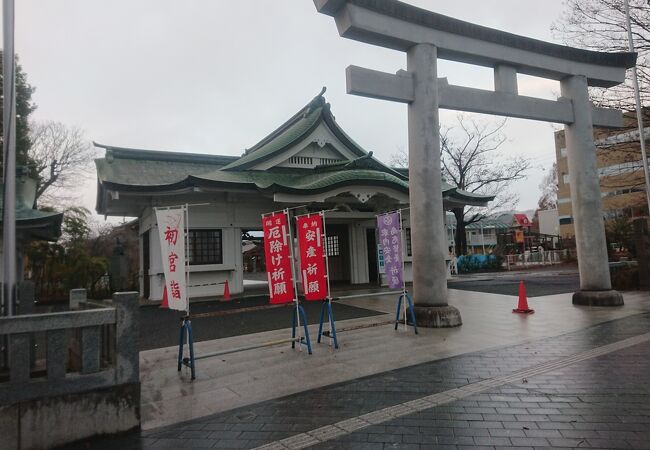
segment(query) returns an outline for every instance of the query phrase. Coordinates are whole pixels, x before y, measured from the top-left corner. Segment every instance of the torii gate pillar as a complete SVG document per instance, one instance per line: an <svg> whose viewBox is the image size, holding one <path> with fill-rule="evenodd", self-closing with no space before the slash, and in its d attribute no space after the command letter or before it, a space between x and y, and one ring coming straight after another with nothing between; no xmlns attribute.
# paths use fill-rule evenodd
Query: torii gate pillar
<svg viewBox="0 0 650 450"><path fill-rule="evenodd" d="M583 305L618 306L624 303L622 295L618 292L611 289L611 284L607 252L598 173L591 112L591 105L589 101L587 79L583 76L571 76L561 80L561 96L572 100L575 114L573 123L565 125L565 133L573 220L575 232L580 276L580 290L573 295L573 304Z"/></svg>
<svg viewBox="0 0 650 450"><path fill-rule="evenodd" d="M447 274L445 261L448 251L447 235L445 231L442 192L437 75L437 48L429 44L419 44L410 48L407 53L407 71L412 74L414 100L408 104L409 191L414 304L417 323L422 326L435 327L451 327L461 325L462 321L459 311L447 303Z"/></svg>
<svg viewBox="0 0 650 450"><path fill-rule="evenodd" d="M581 288L573 297L574 304L609 306L624 304L622 296L611 288L592 126L622 127L621 111L593 107L588 98L588 86L611 87L623 83L627 69L635 65L636 53L608 53L588 51L540 41L461 21L394 0L313 0L319 12L334 17L340 36L407 53L407 70L391 74L353 66L346 68L348 93L408 104L410 211L413 260L413 291L418 326L445 327L461 325L460 312L448 305L444 258L447 246L443 217L438 109L442 108L560 123L565 125ZM494 91L452 85L437 77L437 58L490 67L494 72ZM561 81L562 97L555 101L518 95L517 73Z"/></svg>

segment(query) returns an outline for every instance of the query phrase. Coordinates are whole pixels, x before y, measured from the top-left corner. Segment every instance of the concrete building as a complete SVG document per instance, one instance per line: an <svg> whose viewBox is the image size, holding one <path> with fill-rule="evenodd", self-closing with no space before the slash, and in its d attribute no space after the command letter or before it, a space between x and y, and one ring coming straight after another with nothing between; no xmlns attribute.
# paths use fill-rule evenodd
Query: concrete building
<svg viewBox="0 0 650 450"><path fill-rule="evenodd" d="M129 149L100 144L95 145L106 150L105 157L96 160L98 183L97 212L105 215L138 217L140 241L140 296L158 301L162 297L163 275L157 226L154 211L155 207L190 204L189 224L190 292L191 297L212 296L223 293L223 282L228 280L231 293L243 292L242 234L261 230L261 214L290 207L295 214L311 211L327 210L326 219L329 269L331 282L358 284L381 282L375 232L375 214L409 206L409 177L384 165L356 143L340 128L323 96L323 91L281 126L238 157ZM461 205L485 206L492 198L463 192L444 182L441 194L446 209ZM409 220L405 213L406 264L405 279L412 280Z"/></svg>
<svg viewBox="0 0 650 450"><path fill-rule="evenodd" d="M600 191L605 220L620 217L639 218L648 216L643 167L637 123L635 113L625 113L623 128L594 128L594 141L596 152ZM564 130L555 132L555 145L558 175L558 211L561 237L574 237L573 208L570 179ZM644 133L646 141L646 146L650 145L650 127L646 127ZM650 123L650 114L646 114L644 124Z"/></svg>
<svg viewBox="0 0 650 450"><path fill-rule="evenodd" d="M469 254L488 254L492 252L498 243L497 237L499 233L506 231L510 228L510 224L502 220L502 214L494 214L480 219L476 222L466 225L466 235L467 249ZM455 217L451 212L446 215L447 234L449 242L450 253L455 251L455 243L456 221Z"/></svg>

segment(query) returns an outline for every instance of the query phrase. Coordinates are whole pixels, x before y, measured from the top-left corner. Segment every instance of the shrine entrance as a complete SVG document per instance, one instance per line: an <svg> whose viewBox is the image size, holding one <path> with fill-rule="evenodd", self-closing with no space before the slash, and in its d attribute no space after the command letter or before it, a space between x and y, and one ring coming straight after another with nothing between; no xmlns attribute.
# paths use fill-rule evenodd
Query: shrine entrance
<svg viewBox="0 0 650 450"><path fill-rule="evenodd" d="M407 60L406 70L399 70L394 74L353 66L346 68L347 93L408 104L409 176L409 192L413 274L413 294L418 325L434 327L448 327L462 325L459 310L448 305L445 257L447 249L443 207L439 128L439 108L529 119L563 124L565 128L581 287L573 296L574 304L603 305L623 305L623 297L611 288L592 126L613 127L622 125L621 111L597 108L588 101L588 86L611 87L623 83L627 69L635 65L636 54L592 52L545 42L461 21L394 0L314 0L317 11L334 17L340 36L403 52ZM493 68L495 90L484 90L453 85L437 76L437 58ZM554 101L518 95L517 74L523 74L560 81L561 97Z"/></svg>
<svg viewBox="0 0 650 450"><path fill-rule="evenodd" d="M350 258L349 237L348 225L342 224L327 224L327 251L329 270L330 281L333 283L350 283Z"/></svg>
<svg viewBox="0 0 650 450"><path fill-rule="evenodd" d="M378 253L376 230L373 228L367 228L366 231L366 243L368 255L368 264L369 284L379 284L379 276Z"/></svg>

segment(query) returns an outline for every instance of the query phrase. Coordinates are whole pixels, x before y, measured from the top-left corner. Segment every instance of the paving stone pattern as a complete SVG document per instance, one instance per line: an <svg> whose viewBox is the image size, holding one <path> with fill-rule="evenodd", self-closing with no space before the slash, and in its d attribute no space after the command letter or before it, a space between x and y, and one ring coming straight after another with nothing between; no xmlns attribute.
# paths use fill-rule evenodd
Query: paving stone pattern
<svg viewBox="0 0 650 450"><path fill-rule="evenodd" d="M611 448L644 449L650 448L650 344L645 343L585 361L514 384L505 386L442 406L370 427L334 440L310 447L314 449L374 448L426 449L497 448L507 447L530 448Z"/></svg>
<svg viewBox="0 0 650 450"><path fill-rule="evenodd" d="M420 448L509 447L650 448L650 344L645 343L530 378L516 384L504 386L438 407L366 428L317 445L313 448ZM642 314L602 324L564 335L515 346L464 355L417 365L314 390L168 427L120 437L86 442L69 448L157 449L162 448L252 448L400 403L494 377L650 332L650 314Z"/></svg>

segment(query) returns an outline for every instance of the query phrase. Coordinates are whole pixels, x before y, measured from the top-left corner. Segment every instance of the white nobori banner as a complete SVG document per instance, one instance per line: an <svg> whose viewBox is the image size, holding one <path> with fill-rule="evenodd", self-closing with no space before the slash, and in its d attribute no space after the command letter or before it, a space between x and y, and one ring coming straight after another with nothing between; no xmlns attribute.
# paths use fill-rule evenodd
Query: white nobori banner
<svg viewBox="0 0 650 450"><path fill-rule="evenodd" d="M187 293L185 247L185 208L178 209L157 209L156 214L159 232L162 261L164 271L165 283L169 308L176 310L187 310Z"/></svg>

